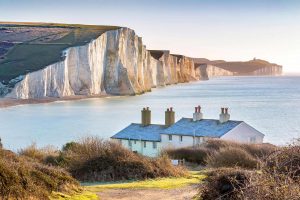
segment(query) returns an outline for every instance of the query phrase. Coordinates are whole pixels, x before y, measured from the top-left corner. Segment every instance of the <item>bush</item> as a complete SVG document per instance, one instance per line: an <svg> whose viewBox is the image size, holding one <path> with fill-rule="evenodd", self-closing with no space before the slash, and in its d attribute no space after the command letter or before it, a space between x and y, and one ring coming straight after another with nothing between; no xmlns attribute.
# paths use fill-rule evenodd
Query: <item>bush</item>
<svg viewBox="0 0 300 200"><path fill-rule="evenodd" d="M76 145L71 145L67 150L62 152L63 159L65 160L65 166L75 178L81 181L113 181L133 179L140 179L173 176L183 176L187 174L183 168L173 166L167 157L149 158L136 154L116 143L111 141L105 141L96 137L87 137L76 143Z"/></svg>
<svg viewBox="0 0 300 200"><path fill-rule="evenodd" d="M218 151L223 148L232 147L239 148L244 150L251 155L256 158L263 158L273 152L279 147L274 146L276 145L268 144L254 144L242 143L238 143L230 141L223 140L217 139L212 139L207 141L202 145L206 148L211 150L212 151Z"/></svg>
<svg viewBox="0 0 300 200"><path fill-rule="evenodd" d="M167 149L163 152L173 159L184 159L189 162L204 165L210 164L210 166L221 167L229 167L238 166L248 168L255 168L259 162L270 154L279 148L275 146L270 144L246 144L238 143L217 139L210 139L198 147L194 148L190 147L189 148ZM226 156L226 158L222 156Z"/></svg>
<svg viewBox="0 0 300 200"><path fill-rule="evenodd" d="M4 150L0 150L0 195L1 199L48 199L48 197L53 191L60 192L69 192L69 186L76 190L80 189L78 182L74 179L66 172L60 168L47 166L35 161L24 156L19 156L10 151Z"/></svg>
<svg viewBox="0 0 300 200"><path fill-rule="evenodd" d="M250 171L243 170L239 169L223 168L211 172L208 174L209 176L206 181L206 185L200 189L201 198L207 200L213 200L218 199L227 200L233 200L244 199L240 191L248 185L250 181L251 173Z"/></svg>
<svg viewBox="0 0 300 200"><path fill-rule="evenodd" d="M218 199L245 199L268 200L276 200L281 199L285 200L294 199L300 199L300 179L299 175L300 171L300 145L290 145L290 146L276 149L277 150L261 161L261 166L259 171L248 171L234 168L228 169L217 169L210 173L205 185L201 190L200 197L207 200ZM266 151L270 151L268 147Z"/></svg>
<svg viewBox="0 0 300 200"><path fill-rule="evenodd" d="M292 145L287 147L282 148L271 154L266 158L264 163L263 170L267 171L269 173L283 175L287 175L294 180L300 180L300 146L296 145Z"/></svg>
<svg viewBox="0 0 300 200"><path fill-rule="evenodd" d="M50 146L44 148L38 149L35 143L32 144L26 148L22 149L18 152L19 155L24 156L28 158L30 158L41 163L44 163L46 159L49 159L46 157L56 157L59 153L55 148Z"/></svg>
<svg viewBox="0 0 300 200"><path fill-rule="evenodd" d="M244 199L267 200L281 200L300 199L300 188L299 182L296 182L286 176L279 176L272 174L264 173L260 173L256 172L230 168L232 169L220 169L216 170L209 174L209 178L207 180L205 184L200 190L199 196L203 199L208 200L213 200L217 199L224 200L237 200Z"/></svg>
<svg viewBox="0 0 300 200"><path fill-rule="evenodd" d="M256 158L263 159L273 152L280 148L275 146L276 145L269 144L265 143L267 144L240 144L241 149L242 148L254 157Z"/></svg>
<svg viewBox="0 0 300 200"><path fill-rule="evenodd" d="M186 161L203 165L204 165L208 164L206 162L208 156L211 152L207 149L202 147L197 147L199 148L187 148L171 149L167 149L163 152L165 153L173 159L183 159Z"/></svg>
<svg viewBox="0 0 300 200"><path fill-rule="evenodd" d="M226 148L222 148L217 152L216 152L208 157L207 162L209 166L214 167L239 167L251 169L255 169L258 165L258 161L251 155L244 150L240 148L232 147L224 147Z"/></svg>

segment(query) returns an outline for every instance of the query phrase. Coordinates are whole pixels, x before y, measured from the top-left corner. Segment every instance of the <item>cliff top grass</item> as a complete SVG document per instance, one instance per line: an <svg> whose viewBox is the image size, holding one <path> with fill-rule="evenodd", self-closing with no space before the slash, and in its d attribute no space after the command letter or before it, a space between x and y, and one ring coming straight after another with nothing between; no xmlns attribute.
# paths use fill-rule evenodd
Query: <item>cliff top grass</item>
<svg viewBox="0 0 300 200"><path fill-rule="evenodd" d="M46 66L54 63L63 59L62 52L69 47L85 45L92 40L95 39L105 32L111 30L121 28L116 26L103 26L91 25L69 24L41 23L32 23L26 22L22 23L6 22L0 22L0 82L7 84L12 79L25 74L42 69Z"/></svg>
<svg viewBox="0 0 300 200"><path fill-rule="evenodd" d="M240 61L234 62L220 62L216 61L214 65L222 68L229 71L235 72L241 74L245 74L250 73L257 70L265 67L278 66L277 64L271 63L267 61L258 59L253 59L255 60L252 60L244 62L238 62Z"/></svg>
<svg viewBox="0 0 300 200"><path fill-rule="evenodd" d="M210 60L203 58L194 58L194 63L195 61L196 66L198 66L202 64L207 64L216 66L221 68L241 75L250 73L262 68L267 67L276 66L281 67L280 65L263 60L259 59L255 59L248 61L234 61L214 60Z"/></svg>

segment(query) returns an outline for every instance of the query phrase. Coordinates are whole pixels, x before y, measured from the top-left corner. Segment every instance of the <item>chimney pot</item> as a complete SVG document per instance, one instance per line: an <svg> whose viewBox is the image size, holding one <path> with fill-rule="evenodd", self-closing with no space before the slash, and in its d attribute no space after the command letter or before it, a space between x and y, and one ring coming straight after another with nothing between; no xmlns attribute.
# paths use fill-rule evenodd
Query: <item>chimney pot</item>
<svg viewBox="0 0 300 200"><path fill-rule="evenodd" d="M175 112L174 112L172 107L168 108L167 107L167 111L165 111L165 126L168 127L174 124L175 122Z"/></svg>
<svg viewBox="0 0 300 200"><path fill-rule="evenodd" d="M141 112L142 116L141 115L142 126L146 126L151 124L151 112L148 106L146 109L145 106Z"/></svg>
<svg viewBox="0 0 300 200"><path fill-rule="evenodd" d="M225 108L224 106L222 109L221 107L220 122L220 123L224 123L228 121L229 121L230 117L230 115L228 113L228 107Z"/></svg>
<svg viewBox="0 0 300 200"><path fill-rule="evenodd" d="M224 112L224 108L222 106L221 110L221 113L224 114L226 114Z"/></svg>
<svg viewBox="0 0 300 200"><path fill-rule="evenodd" d="M197 113L198 109L199 108L195 107L195 113Z"/></svg>

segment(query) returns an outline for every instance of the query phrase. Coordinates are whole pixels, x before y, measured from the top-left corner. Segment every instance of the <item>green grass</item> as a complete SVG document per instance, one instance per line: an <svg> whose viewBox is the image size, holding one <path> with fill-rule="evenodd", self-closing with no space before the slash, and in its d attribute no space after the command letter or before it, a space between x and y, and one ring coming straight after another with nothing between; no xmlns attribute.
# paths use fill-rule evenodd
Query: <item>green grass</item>
<svg viewBox="0 0 300 200"><path fill-rule="evenodd" d="M57 192L53 192L51 196L50 197L49 196L50 200L95 200L99 199L97 195L94 193L86 191L83 192L79 194L69 195L68 195L61 193Z"/></svg>
<svg viewBox="0 0 300 200"><path fill-rule="evenodd" d="M172 178L165 178L151 179L142 181L115 183L103 184L105 183L91 185L87 186L84 186L84 192L72 195L68 195L61 193L57 192L53 192L51 196L50 195L50 200L94 200L100 198L95 193L100 192L106 189L171 189L183 187L193 184L199 184L207 176L200 172L190 171L190 175L188 177Z"/></svg>
<svg viewBox="0 0 300 200"><path fill-rule="evenodd" d="M42 37L38 37L31 41L16 45L6 54L4 59L0 62L0 81L4 81L6 83L10 80L19 76L27 74L27 73L39 70L46 66L62 60L62 51L68 48L76 46L81 46L86 44L92 40L97 38L103 33L109 30L114 30L120 27L112 26L97 26L93 25L61 24L50 24L22 23L16 24L10 24L9 27L22 27L51 28L55 27L64 28L71 31L66 35L59 39L50 41L46 43L37 43L37 40L44 38Z"/></svg>
<svg viewBox="0 0 300 200"><path fill-rule="evenodd" d="M20 44L13 48L7 56L7 57L4 61L0 63L0 79L6 81L6 82L20 75L26 74L30 72L38 70L57 61L61 60L61 52L68 47L68 45L60 44L46 44L48 45L40 44Z"/></svg>
<svg viewBox="0 0 300 200"><path fill-rule="evenodd" d="M85 186L85 190L92 192L97 192L101 191L105 189L148 189L152 188L163 189L169 189L178 188L193 184L197 184L201 182L207 176L197 172L190 172L190 174L188 177L172 178L166 178L152 179L141 181L121 183L104 184L98 185Z"/></svg>

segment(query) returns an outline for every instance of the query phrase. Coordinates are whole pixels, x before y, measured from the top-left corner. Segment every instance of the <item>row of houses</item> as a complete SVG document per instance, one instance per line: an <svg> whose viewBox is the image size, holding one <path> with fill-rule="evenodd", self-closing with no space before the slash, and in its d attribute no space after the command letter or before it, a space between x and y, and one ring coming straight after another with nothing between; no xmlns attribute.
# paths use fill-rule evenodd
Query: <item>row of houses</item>
<svg viewBox="0 0 300 200"><path fill-rule="evenodd" d="M264 134L263 134L245 122L244 121L230 120L230 116L228 108L221 108L221 112L218 119L204 119L201 111L201 107L197 106L191 118L181 118L179 121L175 122L175 112L172 107L167 109L165 112L165 124L151 124L151 111L148 107L141 110L141 123L133 123L128 126L111 137L113 140L117 140L119 142L125 147L133 151L146 156L154 157L158 155L162 149L169 148L176 148L197 146L209 139L216 138L238 142L245 143L263 143Z"/></svg>

